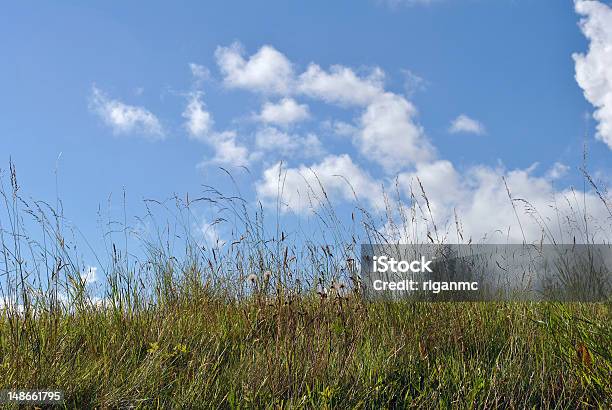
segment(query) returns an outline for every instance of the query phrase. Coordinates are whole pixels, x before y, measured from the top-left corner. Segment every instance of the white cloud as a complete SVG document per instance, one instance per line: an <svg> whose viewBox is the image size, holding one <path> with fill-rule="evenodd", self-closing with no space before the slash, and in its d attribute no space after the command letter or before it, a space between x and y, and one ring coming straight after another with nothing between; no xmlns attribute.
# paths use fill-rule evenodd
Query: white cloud
<svg viewBox="0 0 612 410"><path fill-rule="evenodd" d="M223 240L217 227L218 221L213 222L209 222L206 220L202 220L199 226L197 231L198 237L204 241L207 244L213 247L219 247L223 246L227 241Z"/></svg>
<svg viewBox="0 0 612 410"><path fill-rule="evenodd" d="M351 159L347 154L337 156L331 155L326 157L321 162L309 167L302 165L296 168L284 168L280 162L264 170L262 179L257 183L256 188L259 199L266 205L272 207L276 206L276 201L280 200L282 212L290 211L301 214L307 213L325 204L326 200L353 200L357 194L357 200L366 202L372 209L381 210L384 206L382 185L356 164Z"/></svg>
<svg viewBox="0 0 612 410"><path fill-rule="evenodd" d="M343 122L331 122L330 124L339 135L352 135L354 143L368 159L381 165L386 171L391 173L418 163L432 159L435 155L434 150L427 139L423 129L415 121L417 112L414 106L404 97L384 90L384 72L377 67L366 77L358 77L352 69L338 65L332 66L328 72L314 63L299 77L298 91L311 97L342 106L352 105L366 107L356 127Z"/></svg>
<svg viewBox="0 0 612 410"><path fill-rule="evenodd" d="M285 153L291 152L296 148L296 144L292 136L274 127L267 127L257 131L256 136L256 145L261 149L279 151Z"/></svg>
<svg viewBox="0 0 612 410"><path fill-rule="evenodd" d="M198 140L206 141L212 131L214 122L211 114L205 110L205 106L201 98L201 93L192 93L187 106L182 114L183 118L186 120L184 125L188 132L191 138Z"/></svg>
<svg viewBox="0 0 612 410"><path fill-rule="evenodd" d="M357 76L352 69L338 65L331 66L329 73L316 64L311 64L299 78L298 91L311 97L342 106L352 105L366 107L356 127L343 122L329 122L334 131L340 135L352 135L354 143L368 159L379 164L388 172L392 173L420 162L427 161L434 157L434 150L427 139L423 129L415 121L417 112L414 106L404 97L384 90L384 72L377 67L366 77Z"/></svg>
<svg viewBox="0 0 612 410"><path fill-rule="evenodd" d="M551 235L560 243L572 243L575 235L577 241L584 241L584 207L586 203L590 234L600 241L610 229L610 215L605 205L596 194L577 192L571 189L556 190L550 176L539 177L532 175L533 167L509 171L499 168L476 166L460 174L449 161L438 161L431 164L418 166L415 172L398 175L399 185L407 196L414 192L414 199L419 202L417 220L427 220L427 224L420 227L419 235L422 240L428 232L434 232L433 224L416 178L420 179L431 208L439 238L451 243L462 240L456 236L456 214L464 241L471 239L477 243L483 240L493 243L521 243L524 237L528 242L539 241L544 234L544 240L548 241L547 235ZM506 183L512 199L508 194Z"/></svg>
<svg viewBox="0 0 612 410"><path fill-rule="evenodd" d="M486 134L486 130L484 125L480 122L464 114L460 114L457 118L453 120L449 128L449 132L454 133L470 133L478 135L482 135Z"/></svg>
<svg viewBox="0 0 612 410"><path fill-rule="evenodd" d="M403 97L392 93L384 93L374 100L366 109L360 119L360 129L354 140L362 152L369 160L378 163L389 172L395 172L403 168L410 167L417 163L431 160L435 155L434 150L427 139L423 129L414 120L417 111L412 104Z"/></svg>
<svg viewBox="0 0 612 410"><path fill-rule="evenodd" d="M161 124L157 117L143 107L128 105L118 100L109 98L106 94L94 85L92 88L92 92L89 105L91 110L99 116L103 121L107 125L112 129L115 134L138 134L146 138L153 139L163 139L165 135Z"/></svg>
<svg viewBox="0 0 612 410"><path fill-rule="evenodd" d="M265 45L247 60L243 56L243 51L240 43L235 43L228 47L218 47L215 53L217 63L224 77L225 85L231 88L239 88L267 93L275 93L284 94L289 92L292 86L293 76L293 70L291 62L281 53L272 47Z"/></svg>
<svg viewBox="0 0 612 410"><path fill-rule="evenodd" d="M299 78L298 91L313 98L320 99L329 103L333 103L343 105L355 105L362 106L370 103L383 92L383 86L384 74L381 69L376 68L366 77L358 77L352 69L343 66L337 65L332 66L328 72L324 70L317 64L310 64L306 71Z"/></svg>
<svg viewBox="0 0 612 410"><path fill-rule="evenodd" d="M604 142L612 149L612 8L603 2L579 0L575 2L575 10L584 17L580 22L581 30L590 42L587 54L577 53L573 55L575 62L576 80L584 92L584 96L596 109L593 117L598 121L597 132L597 138Z"/></svg>
<svg viewBox="0 0 612 410"><path fill-rule="evenodd" d="M602 229L601 223L605 223L609 216L600 198L590 192L585 194L569 189L556 191L549 179L531 175L527 170L516 170L507 172L481 167L474 170L469 177L476 188L472 191L469 200L461 204L460 212L470 235L475 238L485 233L490 237L496 236L500 239L508 238L512 242L521 242L524 234L528 242L538 241L549 232L561 243L571 243L575 235L578 241L584 241L584 204L589 216L590 234L599 241L609 228ZM504 176L512 196L518 217L515 214L504 183L500 178Z"/></svg>
<svg viewBox="0 0 612 410"><path fill-rule="evenodd" d="M81 274L81 278L82 280L86 285L94 283L98 281L98 277L97 272L98 268L94 266L87 266L85 270Z"/></svg>
<svg viewBox="0 0 612 410"><path fill-rule="evenodd" d="M428 84L428 82L422 77L416 74L408 69L403 69L402 72L404 76L404 88L407 96L412 96L415 92L425 90Z"/></svg>
<svg viewBox="0 0 612 410"><path fill-rule="evenodd" d="M237 166L246 166L250 163L252 156L249 152L248 148L238 143L236 133L232 131L226 131L226 132L212 134L209 140L215 151L215 156L209 161L205 161L199 165L204 165L208 163Z"/></svg>
<svg viewBox="0 0 612 410"><path fill-rule="evenodd" d="M310 133L303 137L296 134L290 134L273 127L266 127L256 131L255 138L257 148L263 151L278 153L284 156L296 155L302 157L316 157L321 156L324 152L323 147L318 137L314 134Z"/></svg>
<svg viewBox="0 0 612 410"><path fill-rule="evenodd" d="M324 154L325 150L321 142L317 136L313 133L309 133L304 137L300 139L300 144L302 151L301 155L307 157L316 157Z"/></svg>
<svg viewBox="0 0 612 410"><path fill-rule="evenodd" d="M108 308L112 306L112 302L109 298L96 296L92 296L90 299L92 306L96 308L97 309L104 309Z"/></svg>
<svg viewBox="0 0 612 410"><path fill-rule="evenodd" d="M304 104L298 104L294 99L285 97L277 103L266 102L262 108L261 113L256 117L261 121L265 123L278 124L276 125L287 126L291 124L305 120L310 117L308 106Z"/></svg>
<svg viewBox="0 0 612 410"><path fill-rule="evenodd" d="M355 125L339 120L326 120L321 123L321 127L327 132L332 133L339 136L346 137L353 137L358 134L359 129Z"/></svg>
<svg viewBox="0 0 612 410"><path fill-rule="evenodd" d="M422 197L423 193L419 184L419 180L422 185L426 196L431 199L430 203L434 216L446 218L449 206L464 201L464 191L463 182L461 176L455 169L452 163L446 160L440 160L431 162L418 164L415 171L398 174L397 179L399 184L405 191L408 196Z"/></svg>
<svg viewBox="0 0 612 410"><path fill-rule="evenodd" d="M211 74L207 67L194 63L190 63L189 66L191 72L195 82L195 88L200 88L204 81L210 79Z"/></svg>
<svg viewBox="0 0 612 410"><path fill-rule="evenodd" d="M547 171L546 176L548 179L555 180L563 177L569 171L570 167L560 162L555 162L551 168Z"/></svg>
<svg viewBox="0 0 612 410"><path fill-rule="evenodd" d="M354 145L371 160L383 166L386 171L391 173L434 158L435 154L422 128L415 120L417 112L413 105L404 97L384 90L384 72L379 68L374 68L365 76L358 75L350 68L339 65L333 65L326 71L313 62L296 80L291 62L281 53L270 46L264 46L254 55L245 60L239 45L235 44L228 48L219 47L216 53L217 61L225 77L224 81L228 86L248 89L252 91L274 92L288 94L302 94L321 101L343 107L350 106L363 107L364 111L355 126L343 126L336 131L352 134ZM293 99L286 97L277 104L266 104L257 118L266 123L284 125L306 118L308 114L307 107L297 104ZM295 145L289 142L288 147ZM286 145L276 144L281 147Z"/></svg>
<svg viewBox="0 0 612 410"><path fill-rule="evenodd" d="M0 314L4 310L13 313L23 314L25 310L23 304L17 302L14 297L0 297Z"/></svg>
<svg viewBox="0 0 612 410"><path fill-rule="evenodd" d="M422 127L416 122L417 110L406 97L384 90L384 72L377 68L368 75L358 75L352 68L336 65L326 70L312 62L302 75L294 76L293 66L285 56L269 46L264 46L253 56L245 58L238 46L217 49L217 58L227 86L258 92L283 94L277 104L267 103L256 117L266 125L254 133L254 153L238 144L235 134L225 135L214 146L228 145L216 157L226 159L233 158L245 163L262 156L274 160L282 156L295 160L309 151L308 146L322 147L316 135L303 136L289 132L281 127L306 118L308 107L299 105L294 99L297 94L335 105L360 109L352 124L333 118L321 124L337 134L351 137L353 144L366 160L381 165L387 177L399 172L398 183L404 195L418 202L425 230L420 232L422 241L433 224L417 181L422 183L435 221L442 237L455 242L455 214L459 219L464 239L480 240L485 234L489 241L522 241L524 235L528 241L540 239L543 230L559 230L559 217L566 221L562 240L570 240L573 235L580 235L584 202L592 219L593 232L597 232L596 223L607 222L609 214L602 202L595 194L556 189L552 184L566 172L568 167L558 162L541 176L534 176L534 167L510 171L504 169L479 166L459 172L450 161L438 158ZM388 179L377 180L347 154L325 156L313 164L284 167L280 161L266 168L256 186L257 195L264 205L274 207L280 198L282 212L306 213L328 201L352 201L355 195L373 211L384 211L383 183L390 183ZM486 133L485 125L462 113L451 123L450 132ZM420 79L407 74L409 83L407 92L420 85ZM512 200L508 196L504 179L510 189Z"/></svg>
<svg viewBox="0 0 612 410"><path fill-rule="evenodd" d="M211 113L206 110L202 97L202 92L195 92L190 95L188 103L182 115L185 120L184 126L187 130L190 138L207 144L214 149L214 155L212 159L205 160L198 164L199 167L211 164L239 166L244 166L248 165L253 157L249 152L248 148L237 141L237 135L235 131L228 131L218 132L214 130L214 120Z"/></svg>

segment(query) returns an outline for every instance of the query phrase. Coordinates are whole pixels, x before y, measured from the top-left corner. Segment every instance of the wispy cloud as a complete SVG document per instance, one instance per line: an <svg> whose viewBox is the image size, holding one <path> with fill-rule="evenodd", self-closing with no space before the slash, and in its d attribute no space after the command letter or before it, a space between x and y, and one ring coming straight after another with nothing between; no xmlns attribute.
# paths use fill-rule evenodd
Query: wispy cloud
<svg viewBox="0 0 612 410"><path fill-rule="evenodd" d="M182 114L184 121L184 126L187 131L190 138L205 143L214 149L214 156L201 162L198 166L200 167L212 164L243 166L248 165L253 155L249 151L246 146L241 145L238 141L236 132L231 130L219 132L214 129L214 120L212 115L206 108L202 99L203 93L199 91L190 94L187 105Z"/></svg>
<svg viewBox="0 0 612 410"><path fill-rule="evenodd" d="M189 65L192 76L194 80L194 85L196 88L200 88L204 82L210 79L211 75L209 69L205 66L194 63L190 63Z"/></svg>
<svg viewBox="0 0 612 410"><path fill-rule="evenodd" d="M89 105L91 111L98 115L106 125L110 127L115 134L120 135L126 135L131 134L154 140L165 139L165 134L162 125L158 118L144 107L129 105L116 99L112 99L101 90L94 85L92 88Z"/></svg>
<svg viewBox="0 0 612 410"><path fill-rule="evenodd" d="M483 123L464 114L461 114L450 123L449 132L454 133L469 133L478 135L482 135L486 134L486 129Z"/></svg>
<svg viewBox="0 0 612 410"><path fill-rule="evenodd" d="M418 91L422 91L426 89L429 83L422 77L407 69L400 70L404 76L404 88L406 93L409 98Z"/></svg>
<svg viewBox="0 0 612 410"><path fill-rule="evenodd" d="M569 166L560 162L555 162L551 168L547 171L546 176L548 178L552 180L555 180L561 178L566 175L570 168Z"/></svg>

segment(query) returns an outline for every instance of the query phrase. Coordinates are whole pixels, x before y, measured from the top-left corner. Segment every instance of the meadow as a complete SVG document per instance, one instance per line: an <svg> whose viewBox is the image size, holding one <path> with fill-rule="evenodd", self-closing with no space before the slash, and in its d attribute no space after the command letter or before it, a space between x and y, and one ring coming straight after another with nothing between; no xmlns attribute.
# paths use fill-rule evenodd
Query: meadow
<svg viewBox="0 0 612 410"><path fill-rule="evenodd" d="M11 166L2 194L0 271L3 303L0 312L0 388L57 388L65 391L65 408L610 408L612 404L612 303L498 302L454 302L374 301L361 298L356 260L360 241L353 228L341 225L331 206L319 212L325 228L335 242L324 244L311 237L294 240L280 224L270 234L259 211L252 213L242 200L210 191L206 197L180 202L181 212L174 214L186 233L189 229L189 210L195 201L222 206L235 217L224 222L233 225L234 238L223 246L203 247L185 233L178 242L176 232L163 223L147 237L130 232L140 243L141 256L127 252L128 234L125 227L108 236L108 264L103 268L102 293L93 292L59 210L44 203L22 199L15 169ZM368 214L363 213L363 225L370 226ZM370 239L381 240L369 231Z"/></svg>

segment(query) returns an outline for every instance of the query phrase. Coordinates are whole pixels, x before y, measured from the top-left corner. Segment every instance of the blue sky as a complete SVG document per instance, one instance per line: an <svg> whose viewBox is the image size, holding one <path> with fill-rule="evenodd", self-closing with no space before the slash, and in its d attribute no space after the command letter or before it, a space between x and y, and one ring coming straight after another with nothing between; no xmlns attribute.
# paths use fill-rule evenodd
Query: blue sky
<svg viewBox="0 0 612 410"><path fill-rule="evenodd" d="M241 189L250 201L273 205L279 160L288 184L285 213L308 218L303 177L314 169L328 185L335 204L349 210L350 194L334 175L343 174L371 209L380 210L380 186L389 186L397 176L406 198L418 175L431 195L435 216L443 227L451 226L449 217L457 208L465 214L466 228L474 237L513 225L504 196L502 176L518 196L528 196L544 210L557 195L564 197L572 185L583 186L579 175L585 134L589 149L589 169L604 184L609 181L612 140L612 77L610 66L612 14L606 2L437 0L427 1L191 2L180 3L138 2L6 4L0 18L0 135L1 169L7 168L9 157L15 162L24 192L38 199L53 200L56 195L55 172L58 168L58 189L67 217L89 237L97 236L96 213L111 197L117 206L125 189L130 216L142 213L141 198L165 199L174 193L198 195L204 183L231 191L227 177L217 168L222 165L236 174ZM607 214L593 193L588 193L592 211L605 219ZM572 57L575 52L584 55L583 67ZM593 30L578 26L581 16ZM202 223L213 218L203 210ZM247 164L250 174L235 166Z"/></svg>

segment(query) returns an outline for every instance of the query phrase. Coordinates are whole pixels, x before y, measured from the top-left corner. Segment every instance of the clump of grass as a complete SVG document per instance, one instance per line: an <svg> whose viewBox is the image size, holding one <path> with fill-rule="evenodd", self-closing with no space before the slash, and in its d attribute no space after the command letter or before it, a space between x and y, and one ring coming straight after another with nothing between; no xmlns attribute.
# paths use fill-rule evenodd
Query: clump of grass
<svg viewBox="0 0 612 410"><path fill-rule="evenodd" d="M2 243L0 281L4 304L0 311L0 383L2 388L59 388L65 391L67 408L179 407L364 407L369 408L420 407L517 407L610 407L612 394L612 327L610 303L457 302L453 303L366 301L359 295L356 246L362 241L353 229L340 226L332 208L326 207L319 217L333 241L327 243L308 238L294 239L280 225L269 235L260 210L250 211L244 201L212 190L197 200L180 201L179 221L189 221L191 207L198 200L221 205L233 215L234 238L225 246L204 246L190 236L190 222L184 223L180 252L171 243L177 232L161 235L169 229L154 229L149 238L137 234L143 255L136 257L111 238L102 294L94 295L82 276L83 270L73 243L66 237L62 213L41 202L30 203L21 198L16 173L11 165L9 189L1 189L4 206L0 229ZM33 221L43 234L35 241L27 232ZM381 239L383 234L371 229L363 240ZM376 225L364 210L364 225ZM401 209L404 226L411 218ZM120 231L127 238L125 223ZM147 223L153 224L152 212Z"/></svg>

